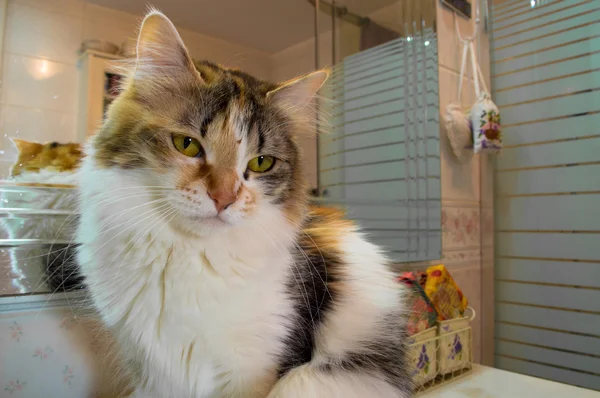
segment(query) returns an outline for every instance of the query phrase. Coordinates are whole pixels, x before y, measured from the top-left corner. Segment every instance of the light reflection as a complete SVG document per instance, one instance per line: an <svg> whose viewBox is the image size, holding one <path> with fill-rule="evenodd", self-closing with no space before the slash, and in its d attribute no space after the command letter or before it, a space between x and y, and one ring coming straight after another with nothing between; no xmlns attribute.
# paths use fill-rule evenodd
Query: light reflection
<svg viewBox="0 0 600 398"><path fill-rule="evenodd" d="M36 80L44 80L49 78L55 75L58 71L57 66L53 63L47 60L43 59L37 59L30 62L26 63L26 67L30 75Z"/></svg>

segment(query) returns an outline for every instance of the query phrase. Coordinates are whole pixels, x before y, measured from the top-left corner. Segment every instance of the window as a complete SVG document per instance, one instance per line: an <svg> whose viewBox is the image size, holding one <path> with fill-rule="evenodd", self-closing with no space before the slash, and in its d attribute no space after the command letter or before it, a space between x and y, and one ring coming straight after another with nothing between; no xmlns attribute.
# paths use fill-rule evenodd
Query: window
<svg viewBox="0 0 600 398"><path fill-rule="evenodd" d="M322 130L330 130L319 137L319 182L322 201L345 206L350 217L356 220L372 241L384 247L395 262L421 261L441 258L441 206L439 132L438 65L436 36L431 28L418 35L397 38L388 42L347 57L334 68L326 101L322 101L321 110L330 115L330 126L320 126Z"/></svg>

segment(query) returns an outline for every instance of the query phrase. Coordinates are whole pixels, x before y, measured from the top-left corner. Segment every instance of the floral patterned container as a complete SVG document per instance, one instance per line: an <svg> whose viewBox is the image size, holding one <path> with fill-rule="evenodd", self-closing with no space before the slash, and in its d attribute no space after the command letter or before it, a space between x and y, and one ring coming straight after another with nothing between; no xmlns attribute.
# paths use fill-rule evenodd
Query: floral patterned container
<svg viewBox="0 0 600 398"><path fill-rule="evenodd" d="M423 385L437 376L438 372L438 361L436 353L438 342L436 338L437 327L432 327L410 337L409 353L413 370L414 383L417 388Z"/></svg>
<svg viewBox="0 0 600 398"><path fill-rule="evenodd" d="M470 367L472 363L471 330L470 324L471 318L467 317L463 317L444 321L438 321L439 351L438 350L439 374L443 375L464 369Z"/></svg>

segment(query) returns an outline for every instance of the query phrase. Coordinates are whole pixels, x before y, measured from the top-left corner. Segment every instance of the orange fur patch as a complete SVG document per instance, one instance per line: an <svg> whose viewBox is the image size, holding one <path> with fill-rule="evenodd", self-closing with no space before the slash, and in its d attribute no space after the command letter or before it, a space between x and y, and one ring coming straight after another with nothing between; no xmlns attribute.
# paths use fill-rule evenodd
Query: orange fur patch
<svg viewBox="0 0 600 398"><path fill-rule="evenodd" d="M330 207L310 206L308 212L306 220L298 236L298 244L301 249L308 258L322 258L327 270L327 274L331 276L327 283L327 288L332 291L341 291L346 287L343 254L340 237L345 236L356 228L354 223L346 218L345 211L339 208Z"/></svg>
<svg viewBox="0 0 600 398"><path fill-rule="evenodd" d="M341 252L340 246L341 244L339 238L349 233L355 228L355 224L346 218L346 214L342 209L331 207L310 206L308 213L307 221L303 229L304 233L299 236L300 245L306 250L317 250L317 248L324 251L336 253Z"/></svg>

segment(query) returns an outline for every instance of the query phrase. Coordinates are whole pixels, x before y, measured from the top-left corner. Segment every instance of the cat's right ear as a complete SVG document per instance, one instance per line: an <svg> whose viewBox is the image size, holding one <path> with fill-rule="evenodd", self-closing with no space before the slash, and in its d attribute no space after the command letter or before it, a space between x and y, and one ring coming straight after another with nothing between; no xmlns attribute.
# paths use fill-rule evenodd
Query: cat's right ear
<svg viewBox="0 0 600 398"><path fill-rule="evenodd" d="M146 80L155 82L162 77L166 79L177 79L186 75L192 75L199 78L193 62L177 30L171 21L163 14L156 10L151 10L143 20L137 43L137 53L134 80Z"/></svg>

